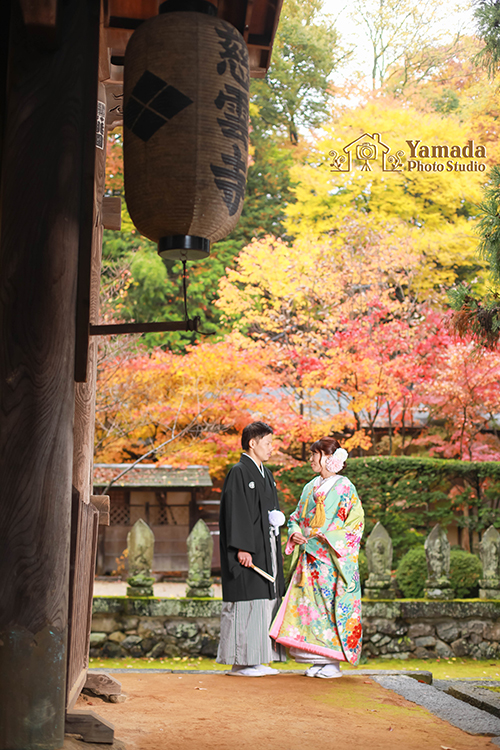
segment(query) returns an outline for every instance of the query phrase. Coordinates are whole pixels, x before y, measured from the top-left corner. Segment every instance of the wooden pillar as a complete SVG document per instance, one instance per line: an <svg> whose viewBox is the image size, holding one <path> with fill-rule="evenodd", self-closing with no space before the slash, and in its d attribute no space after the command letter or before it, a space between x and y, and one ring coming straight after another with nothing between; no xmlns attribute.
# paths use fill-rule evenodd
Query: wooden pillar
<svg viewBox="0 0 500 750"><path fill-rule="evenodd" d="M59 5L57 49L39 47L27 33L18 3L13 1L0 200L0 566L0 750L57 750L63 743L64 727L69 551L73 440L75 321L78 252L89 233L81 218L92 214L94 154L91 145L95 139L99 19L98 0L67 0Z"/></svg>
<svg viewBox="0 0 500 750"><path fill-rule="evenodd" d="M87 280L87 289L81 290L80 297L84 297L86 292L89 298L88 312L77 331L83 342L87 342L87 349L86 366L85 381L76 383L75 396L74 446L73 477L73 484L79 493L83 502L88 503L92 492L92 484L95 420L95 401L98 343L97 337L89 338L89 323L98 323L99 315L99 297L103 232L102 209L105 184L106 142L107 132L104 133L104 148L95 148L95 175L93 196L92 239L88 255L81 254L80 267L83 265L82 260L86 261L87 269L79 274ZM106 90L104 84L100 81L98 91L98 100L106 105Z"/></svg>
<svg viewBox="0 0 500 750"><path fill-rule="evenodd" d="M102 206L105 183L106 133L104 139L94 150L95 156L92 227L92 237L88 252L80 252L79 261L76 327L77 343L75 370L78 381L75 387L75 403L73 437L73 502L72 533L73 537L70 560L68 663L66 692L68 709L72 707L85 683L88 667L94 578L96 561L97 531L91 509L93 463L95 420L95 403L98 343L96 337L89 339L89 322L98 322L100 277L103 229L102 218ZM106 106L106 91L103 83L99 83L98 101Z"/></svg>

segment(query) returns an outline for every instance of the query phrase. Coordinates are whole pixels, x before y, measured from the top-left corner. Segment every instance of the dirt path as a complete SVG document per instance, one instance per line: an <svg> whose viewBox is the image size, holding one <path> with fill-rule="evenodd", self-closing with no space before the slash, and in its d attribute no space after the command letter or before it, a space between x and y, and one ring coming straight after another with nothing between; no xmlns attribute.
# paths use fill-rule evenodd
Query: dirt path
<svg viewBox="0 0 500 750"><path fill-rule="evenodd" d="M388 692L366 677L347 677L330 681L287 675L247 679L222 675L124 674L118 676L128 698L123 704L109 704L94 698L80 697L76 708L89 707L115 724L115 737L125 742L127 750L260 750L268 748L275 750L331 750L336 747L345 750L440 750L476 750L493 748L488 738L470 736L393 693Z"/></svg>

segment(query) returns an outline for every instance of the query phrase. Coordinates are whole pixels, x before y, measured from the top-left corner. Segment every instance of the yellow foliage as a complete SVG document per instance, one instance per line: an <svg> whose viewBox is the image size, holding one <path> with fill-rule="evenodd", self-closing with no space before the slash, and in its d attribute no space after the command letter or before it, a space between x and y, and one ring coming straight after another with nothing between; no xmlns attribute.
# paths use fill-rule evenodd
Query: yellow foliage
<svg viewBox="0 0 500 750"><path fill-rule="evenodd" d="M346 174L331 171L332 151L342 154L343 148L363 134L380 133L381 142L389 146L391 155L402 149L409 158L410 148L407 141L429 145L465 146L469 139L475 139L476 145L483 142L484 129L478 116L465 123L456 115L422 111L411 105L389 97L374 95L355 108L340 108L324 126L322 134L311 141L308 156L292 168L292 176L296 184L295 193L296 201L287 206L287 231L293 236L300 238L316 236L324 238L333 232L342 232L345 223L367 213L374 225L384 226L391 225L402 241L409 243L416 255L422 256L425 270L420 276L420 288L423 293L428 292L433 273L434 286L449 285L466 274L472 275L483 266L475 256L477 241L474 231L475 206L482 200L481 187L487 178L487 172L473 172L447 171L447 159L442 159L446 169L442 172L408 171L387 174L374 164L372 171L361 171L358 165ZM471 160L464 158L452 158L451 163L469 164ZM423 164L436 159L419 159Z"/></svg>
<svg viewBox="0 0 500 750"><path fill-rule="evenodd" d="M254 339L271 340L301 349L317 347L319 341L351 318L361 315L376 306L405 315L410 303L394 296L396 288L408 298L421 260L412 250L410 242L393 231L379 227L367 216L358 221L346 221L335 234L319 239L302 235L291 245L272 237L255 240L240 253L236 270L229 269L220 283L220 294L217 304L232 321L237 331L249 334Z"/></svg>

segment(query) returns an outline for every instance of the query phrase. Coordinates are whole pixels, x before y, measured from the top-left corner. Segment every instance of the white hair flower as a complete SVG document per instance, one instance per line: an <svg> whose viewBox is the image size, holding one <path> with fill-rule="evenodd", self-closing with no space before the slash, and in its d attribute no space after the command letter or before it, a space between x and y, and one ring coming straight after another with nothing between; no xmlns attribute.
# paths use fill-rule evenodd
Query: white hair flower
<svg viewBox="0 0 500 750"><path fill-rule="evenodd" d="M348 456L348 452L344 448L339 448L331 455L326 458L325 462L325 466L326 470L334 474L338 473L343 467Z"/></svg>

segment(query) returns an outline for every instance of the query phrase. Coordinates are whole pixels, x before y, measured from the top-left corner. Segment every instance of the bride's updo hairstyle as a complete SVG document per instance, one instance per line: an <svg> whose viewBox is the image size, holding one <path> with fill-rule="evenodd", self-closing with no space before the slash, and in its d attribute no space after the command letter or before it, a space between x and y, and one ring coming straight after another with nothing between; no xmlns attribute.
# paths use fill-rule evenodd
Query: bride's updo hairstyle
<svg viewBox="0 0 500 750"><path fill-rule="evenodd" d="M320 439L313 443L310 449L312 453L319 453L327 455L333 455L334 452L341 447L339 442L335 438L329 437L325 437Z"/></svg>
<svg viewBox="0 0 500 750"><path fill-rule="evenodd" d="M312 453L319 453L325 456L324 464L322 464L326 470L332 474L337 474L343 469L345 462L348 457L348 452L344 449L340 447L340 443L335 439L331 437L325 437L317 441L312 445L311 450Z"/></svg>

